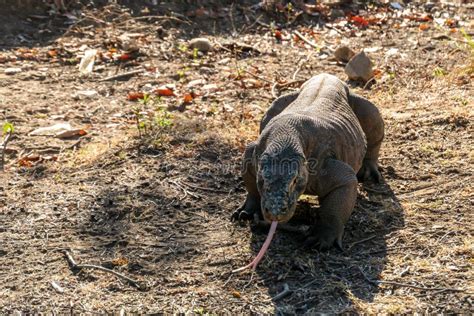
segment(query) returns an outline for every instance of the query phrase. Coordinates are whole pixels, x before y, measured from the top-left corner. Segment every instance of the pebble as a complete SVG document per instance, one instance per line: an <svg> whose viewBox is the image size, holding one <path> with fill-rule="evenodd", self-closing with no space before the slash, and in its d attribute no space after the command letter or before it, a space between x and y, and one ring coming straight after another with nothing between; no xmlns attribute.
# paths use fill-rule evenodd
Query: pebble
<svg viewBox="0 0 474 316"><path fill-rule="evenodd" d="M355 54L355 52L347 46L340 46L335 50L334 54L334 58L335 57L337 61L344 62L348 62Z"/></svg>
<svg viewBox="0 0 474 316"><path fill-rule="evenodd" d="M6 68L4 71L4 73L8 75L12 75L22 72L22 69L20 68Z"/></svg>
<svg viewBox="0 0 474 316"><path fill-rule="evenodd" d="M94 99L98 97L98 92L94 90L84 90L80 91L77 91L73 96L74 99L77 100L90 99Z"/></svg>
<svg viewBox="0 0 474 316"><path fill-rule="evenodd" d="M207 52L211 50L212 49L212 45L210 41L206 38L194 38L189 42L189 46L191 49L195 49L195 48L202 52Z"/></svg>

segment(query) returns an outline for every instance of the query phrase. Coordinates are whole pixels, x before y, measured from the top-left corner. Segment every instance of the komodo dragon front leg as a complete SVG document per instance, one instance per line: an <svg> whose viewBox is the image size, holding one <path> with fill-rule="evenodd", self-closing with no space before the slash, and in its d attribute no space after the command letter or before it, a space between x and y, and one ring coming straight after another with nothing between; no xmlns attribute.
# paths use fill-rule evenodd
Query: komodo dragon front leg
<svg viewBox="0 0 474 316"><path fill-rule="evenodd" d="M357 117L362 128L366 136L367 142L367 149L362 166L357 175L357 176L360 181L365 181L371 178L376 182L381 182L381 176L378 167L378 161L379 153L384 136L384 123L379 111L373 103L366 99L351 92L348 95L349 104Z"/></svg>
<svg viewBox="0 0 474 316"><path fill-rule="evenodd" d="M242 169L241 171L244 184L247 191L247 195L245 200L243 204L232 214L231 219L234 220L253 220L255 213L260 217L262 217L261 211L260 194L259 194L256 182L256 170L254 152L256 146L256 142L252 142L246 146L246 147L243 159Z"/></svg>
<svg viewBox="0 0 474 316"><path fill-rule="evenodd" d="M319 196L320 207L316 215L316 220L315 225L310 228L305 242L305 246L315 246L321 249L328 249L334 245L342 249L342 239L345 225L349 218L355 205L357 196L357 179L354 170L348 165L341 161L333 159L328 159L321 171L313 178L315 183L309 183L311 193L315 193Z"/></svg>

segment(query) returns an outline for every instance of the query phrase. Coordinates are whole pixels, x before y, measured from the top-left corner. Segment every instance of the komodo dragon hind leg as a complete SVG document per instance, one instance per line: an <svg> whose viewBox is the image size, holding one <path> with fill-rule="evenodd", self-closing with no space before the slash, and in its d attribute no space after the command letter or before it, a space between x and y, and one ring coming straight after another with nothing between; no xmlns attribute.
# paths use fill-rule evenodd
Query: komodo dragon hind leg
<svg viewBox="0 0 474 316"><path fill-rule="evenodd" d="M359 181L365 181L371 179L377 183L381 181L381 175L378 169L378 161L379 153L384 135L384 123L379 111L373 103L366 99L351 92L349 92L349 103L358 119L367 139L367 149L362 166L357 175Z"/></svg>
<svg viewBox="0 0 474 316"><path fill-rule="evenodd" d="M253 220L255 215L257 215L262 218L260 202L260 195L257 188L256 179L256 168L254 162L253 156L256 143L252 141L246 148L243 159L242 168L242 177L247 191L247 195L245 200L243 204L236 210L234 212L231 217L231 220Z"/></svg>
<svg viewBox="0 0 474 316"><path fill-rule="evenodd" d="M318 193L320 201L320 208L317 213L315 225L311 227L308 233L304 245L306 247L316 247L322 250L336 246L342 250L342 239L344 230L344 226L349 218L356 202L357 194L357 179L354 170L348 165L341 161L330 159L325 167L322 171L318 182L324 186Z"/></svg>
<svg viewBox="0 0 474 316"><path fill-rule="evenodd" d="M295 101L299 94L299 92L295 91L297 92L292 92L281 96L274 100L273 102L264 115L260 123L260 133L261 133L270 120L279 114L290 104L294 101Z"/></svg>

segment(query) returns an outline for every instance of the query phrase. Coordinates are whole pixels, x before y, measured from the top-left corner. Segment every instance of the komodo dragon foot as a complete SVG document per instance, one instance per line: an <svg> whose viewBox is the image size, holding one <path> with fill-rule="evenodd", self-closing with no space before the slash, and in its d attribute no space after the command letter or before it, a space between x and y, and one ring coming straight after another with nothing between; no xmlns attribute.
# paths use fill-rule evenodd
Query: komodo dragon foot
<svg viewBox="0 0 474 316"><path fill-rule="evenodd" d="M245 201L239 208L235 210L231 216L231 220L233 221L244 220L253 220L257 215L259 219L263 219L263 217L261 213L260 201L259 200L248 195Z"/></svg>
<svg viewBox="0 0 474 316"><path fill-rule="evenodd" d="M343 229L336 229L333 227L325 225L320 225L316 224L315 226L312 226L306 234L306 238L303 245L304 248L316 248L319 250L326 250L334 246L343 252L342 243Z"/></svg>
<svg viewBox="0 0 474 316"><path fill-rule="evenodd" d="M376 183L380 183L382 179L382 177L378 169L378 166L376 161L365 159L363 162L362 166L358 172L357 174L357 178L359 182L363 182L371 180L375 182Z"/></svg>

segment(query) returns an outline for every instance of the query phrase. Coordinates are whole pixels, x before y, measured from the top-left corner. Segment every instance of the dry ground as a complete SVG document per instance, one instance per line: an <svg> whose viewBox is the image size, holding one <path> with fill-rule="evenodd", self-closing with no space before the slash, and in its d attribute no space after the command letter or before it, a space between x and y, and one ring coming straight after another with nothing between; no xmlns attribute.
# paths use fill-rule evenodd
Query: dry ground
<svg viewBox="0 0 474 316"><path fill-rule="evenodd" d="M363 28L354 25L317 28L318 19L304 14L287 27L284 15L254 10L248 4L211 7L210 12L188 17L175 15L176 19L131 20L126 7L110 6L84 9L85 15L67 30L64 17L32 18L8 16L8 31L0 36L0 115L15 126L14 136L7 148L6 165L0 184L0 311L4 314L16 312L49 312L100 313L107 312L251 313L356 312L360 313L445 312L469 312L473 310L473 129L473 54L456 25L457 32L428 20L429 29L421 30L419 21L392 17L398 13L388 9L388 21ZM386 137L380 158L384 183L360 185L358 203L345 231L345 252L304 250L295 234L279 231L257 272L232 275L229 271L250 261L264 241L266 229L230 223L230 214L242 201L245 193L239 175L240 156L246 143L257 136L258 121L273 98L271 91L274 82L279 82L276 93L295 88L301 83L283 85L293 80L304 80L317 73L329 72L346 81L343 67L324 54L345 40L355 50L367 49L379 73L376 82L366 88L353 84L354 89L378 105L386 122ZM81 78L76 65L84 44L105 54L114 46L121 55L125 44L118 37L126 33L138 41L139 53L122 62L98 59L94 74ZM89 132L80 139L65 140L27 134L36 128L66 121ZM127 101L127 93L171 83L175 84L178 97L164 97L144 103ZM63 254L68 249L79 264L97 264L117 271L141 282L141 290L107 273L94 270L73 271ZM185 48L188 39L198 35L209 36L216 48L207 55L197 56ZM473 18L469 8L435 8L462 23ZM135 69L148 70L125 81L101 82L107 75ZM320 52L291 37L292 30L299 30L323 48ZM97 99L76 101L71 95L86 88L98 91ZM278 42L268 24L273 19L283 23L283 42ZM313 199L304 197L300 208L318 211ZM282 291L285 282L293 293L274 302L271 298ZM182 103L183 94L193 91L200 95L187 105ZM21 67L23 71L11 77L2 73L9 67ZM190 13L198 7L170 7L177 12ZM143 127L139 135L135 120L138 112ZM188 88L188 84L198 78L204 81ZM463 24L467 32L472 32L472 24ZM234 42L248 43L252 50ZM140 14L165 14L161 7L158 12ZM24 158L38 156L39 162ZM413 15L425 13L419 7ZM52 287L54 281L64 292Z"/></svg>

